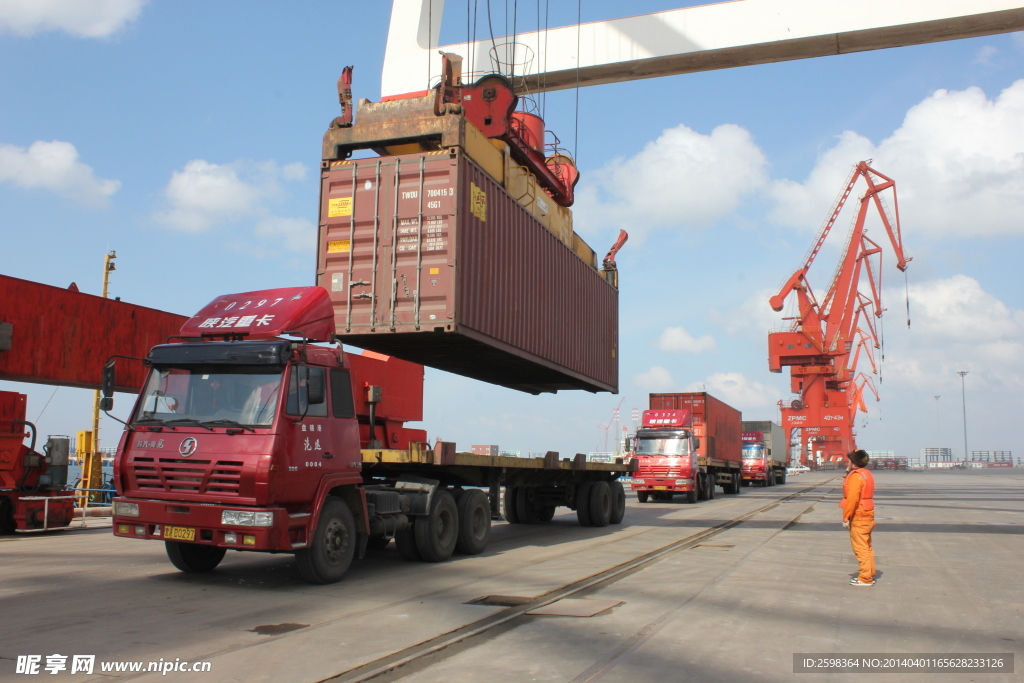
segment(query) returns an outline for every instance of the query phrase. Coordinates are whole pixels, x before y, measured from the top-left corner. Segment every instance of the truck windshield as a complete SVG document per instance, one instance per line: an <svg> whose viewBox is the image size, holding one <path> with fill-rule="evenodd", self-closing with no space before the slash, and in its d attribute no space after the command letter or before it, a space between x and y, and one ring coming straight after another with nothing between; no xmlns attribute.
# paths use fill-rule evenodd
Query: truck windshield
<svg viewBox="0 0 1024 683"><path fill-rule="evenodd" d="M652 455L673 456L682 456L689 455L689 439L680 437L660 438L651 438L639 437L636 441L636 456Z"/></svg>
<svg viewBox="0 0 1024 683"><path fill-rule="evenodd" d="M764 458L764 449L762 445L759 444L755 445L744 445L742 449L742 459L752 459L759 460Z"/></svg>
<svg viewBox="0 0 1024 683"><path fill-rule="evenodd" d="M282 371L281 367L222 365L207 365L193 368L152 368L133 419L132 424L155 424L184 425L265 427L273 424L280 391Z"/></svg>

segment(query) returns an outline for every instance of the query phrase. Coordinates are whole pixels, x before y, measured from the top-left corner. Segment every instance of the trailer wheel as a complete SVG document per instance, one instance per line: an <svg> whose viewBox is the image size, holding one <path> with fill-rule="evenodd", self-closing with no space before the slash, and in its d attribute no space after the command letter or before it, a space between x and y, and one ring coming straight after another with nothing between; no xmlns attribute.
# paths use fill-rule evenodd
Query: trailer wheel
<svg viewBox="0 0 1024 683"><path fill-rule="evenodd" d="M706 477L707 481L707 499L712 501L715 497L715 492L716 484L715 480L716 476L715 474L709 472Z"/></svg>
<svg viewBox="0 0 1024 683"><path fill-rule="evenodd" d="M395 544L400 556L405 560L411 562L417 562L422 560L417 545L413 525L415 520L411 519L409 525L404 529L398 530L395 535Z"/></svg>
<svg viewBox="0 0 1024 683"><path fill-rule="evenodd" d="M638 502L642 503L646 503L649 498L649 491L636 491L636 495Z"/></svg>
<svg viewBox="0 0 1024 683"><path fill-rule="evenodd" d="M14 534L16 526L14 519L14 507L10 499L6 496L0 496L0 535L7 535Z"/></svg>
<svg viewBox="0 0 1024 683"><path fill-rule="evenodd" d="M221 561L225 555L226 549L221 547L174 541L165 541L165 549L170 560L177 569L189 573L200 573L212 571Z"/></svg>
<svg viewBox="0 0 1024 683"><path fill-rule="evenodd" d="M611 490L607 481L598 481L593 484L590 493L590 518L591 526L598 527L604 527L609 524L612 512L612 503Z"/></svg>
<svg viewBox="0 0 1024 683"><path fill-rule="evenodd" d="M458 531L456 547L456 551L463 554L472 555L480 554L485 548L489 539L490 528L490 508L487 494L478 489L470 489L464 491L457 501L458 521Z"/></svg>
<svg viewBox="0 0 1024 683"><path fill-rule="evenodd" d="M347 504L338 498L331 496L325 500L312 540L309 547L296 551L297 566L303 579L310 583L319 584L335 583L343 577L352 563L356 547L356 532L354 518Z"/></svg>
<svg viewBox="0 0 1024 683"><path fill-rule="evenodd" d="M624 517L626 505L626 497L623 485L617 480L610 483L612 505L612 509L609 523L613 525L617 525L621 523Z"/></svg>
<svg viewBox="0 0 1024 683"><path fill-rule="evenodd" d="M459 527L458 510L453 496L447 490L437 489L434 494L428 515L416 517L413 525L417 548L422 559L428 562L439 562L449 559L454 552L458 538Z"/></svg>
<svg viewBox="0 0 1024 683"><path fill-rule="evenodd" d="M537 506L536 504L533 508L535 518L538 523L543 523L550 522L553 518L558 507L554 505L543 505Z"/></svg>
<svg viewBox="0 0 1024 683"><path fill-rule="evenodd" d="M577 517L580 525L586 527L592 525L590 505L591 493L593 482L586 481L578 485L576 489L576 501L575 499Z"/></svg>
<svg viewBox="0 0 1024 683"><path fill-rule="evenodd" d="M786 484L787 476L788 473L784 470L780 473L779 478L779 484L782 485Z"/></svg>
<svg viewBox="0 0 1024 683"><path fill-rule="evenodd" d="M529 500L528 494L529 492L527 487L517 487L514 501L514 505L519 523L524 524L535 524L539 522L537 507Z"/></svg>
<svg viewBox="0 0 1024 683"><path fill-rule="evenodd" d="M504 512L504 516L507 522L511 524L520 524L517 508L517 493L518 487L514 487L506 486L503 497Z"/></svg>

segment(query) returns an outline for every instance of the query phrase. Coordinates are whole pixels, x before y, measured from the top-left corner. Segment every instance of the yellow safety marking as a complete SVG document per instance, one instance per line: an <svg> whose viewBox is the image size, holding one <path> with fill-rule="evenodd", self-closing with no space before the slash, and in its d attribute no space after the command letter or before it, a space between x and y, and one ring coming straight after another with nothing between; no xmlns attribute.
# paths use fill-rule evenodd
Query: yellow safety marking
<svg viewBox="0 0 1024 683"><path fill-rule="evenodd" d="M439 274L439 268L430 268L429 270L429 274L431 275L435 275Z"/></svg>
<svg viewBox="0 0 1024 683"><path fill-rule="evenodd" d="M351 240L335 240L328 242L328 246L327 253L351 252Z"/></svg>

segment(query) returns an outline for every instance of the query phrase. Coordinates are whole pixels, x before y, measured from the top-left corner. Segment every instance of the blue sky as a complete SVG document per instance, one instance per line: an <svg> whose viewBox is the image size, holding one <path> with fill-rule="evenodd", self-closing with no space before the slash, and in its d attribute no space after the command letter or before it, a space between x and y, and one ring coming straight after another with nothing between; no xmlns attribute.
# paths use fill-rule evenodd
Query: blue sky
<svg viewBox="0 0 1024 683"><path fill-rule="evenodd" d="M621 253L621 394L531 396L428 370L425 428L461 446L494 442L507 449L572 453L603 449L603 430L621 398L624 418L646 401L646 392L705 388L740 407L747 419L775 418L777 399L789 399L788 379L767 372L766 331L776 322L765 300L798 266L852 164L869 154L898 184L905 242L913 261L908 276L913 326L904 325L904 282L886 253L886 350L879 401L859 423L860 446L910 455L937 443L963 450L959 370L965 370L970 450L1024 450L1015 422L1024 381L1024 298L1019 273L1024 193L1024 41L1016 34L586 88L557 93L546 97L546 122L576 154L582 174L576 211L577 230L602 254L622 226L633 236ZM0 2L0 219L4 237L0 273L98 294L103 253L118 250L110 292L134 303L190 315L218 293L312 283L320 137L337 110L335 82L343 66L355 64L355 96L377 99L391 3L314 2L293 3L112 0L64 5L56 0L27 16L19 3ZM29 395L29 419L39 419L42 433L70 433L88 426L90 392L0 383ZM450 1L441 42L465 40L465 3ZM621 17L623 2L584 2L583 21ZM811 274L825 280L834 267L839 247L829 245ZM576 7L562 2L552 9L551 26L573 23ZM655 11L697 3L634 1L629 13ZM644 182L622 169L642 169L659 182ZM102 438L111 446L117 425L105 422ZM119 395L117 413L126 413L129 401Z"/></svg>

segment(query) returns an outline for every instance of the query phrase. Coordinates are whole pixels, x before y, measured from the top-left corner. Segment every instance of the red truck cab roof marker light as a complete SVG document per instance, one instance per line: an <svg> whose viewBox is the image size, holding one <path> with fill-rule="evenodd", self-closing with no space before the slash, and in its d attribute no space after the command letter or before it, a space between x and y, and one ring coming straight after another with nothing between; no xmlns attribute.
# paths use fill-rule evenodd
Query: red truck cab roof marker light
<svg viewBox="0 0 1024 683"><path fill-rule="evenodd" d="M310 341L332 341L335 332L333 307L328 292L320 286L292 287L224 295L215 298L182 326L180 336L186 338L211 337L228 337L252 339L275 339L286 333L299 331Z"/></svg>
<svg viewBox="0 0 1024 683"><path fill-rule="evenodd" d="M689 427L691 424L691 411L684 409L676 409L672 410L644 410L642 416L642 426L646 428L670 428Z"/></svg>

